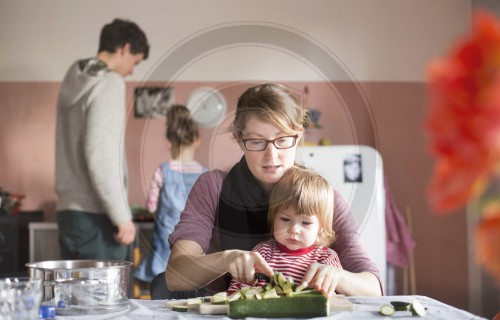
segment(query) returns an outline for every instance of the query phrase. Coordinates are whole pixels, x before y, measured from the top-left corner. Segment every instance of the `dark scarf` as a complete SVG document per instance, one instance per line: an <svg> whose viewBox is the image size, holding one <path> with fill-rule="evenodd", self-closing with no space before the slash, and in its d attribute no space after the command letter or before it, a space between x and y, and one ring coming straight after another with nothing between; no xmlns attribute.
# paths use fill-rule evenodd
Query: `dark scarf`
<svg viewBox="0 0 500 320"><path fill-rule="evenodd" d="M251 250L257 243L271 238L267 224L268 196L258 181L251 172L244 157L234 166L227 175L223 183L219 204L218 224L220 229L221 245L222 250L236 249L245 250Z"/></svg>

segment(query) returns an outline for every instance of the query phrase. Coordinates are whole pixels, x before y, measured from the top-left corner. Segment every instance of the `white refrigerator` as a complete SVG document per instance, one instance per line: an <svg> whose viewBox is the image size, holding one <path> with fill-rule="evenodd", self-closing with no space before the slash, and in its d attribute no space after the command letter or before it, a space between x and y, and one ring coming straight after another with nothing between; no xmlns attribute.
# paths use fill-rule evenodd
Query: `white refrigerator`
<svg viewBox="0 0 500 320"><path fill-rule="evenodd" d="M337 146L314 146L298 147L296 162L314 170L322 175L330 182L334 189L340 192L347 200L355 217L366 249L378 266L381 272L383 284L387 288L386 242L385 215L385 195L383 166L382 159L378 151L368 146L354 145L341 145Z"/></svg>

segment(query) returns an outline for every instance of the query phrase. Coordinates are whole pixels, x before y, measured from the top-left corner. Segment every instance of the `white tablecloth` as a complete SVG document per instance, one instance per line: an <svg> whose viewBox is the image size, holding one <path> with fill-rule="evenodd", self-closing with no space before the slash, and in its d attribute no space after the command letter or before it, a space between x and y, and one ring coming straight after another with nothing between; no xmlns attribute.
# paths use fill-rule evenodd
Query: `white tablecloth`
<svg viewBox="0 0 500 320"><path fill-rule="evenodd" d="M449 319L457 320L466 319L485 319L465 311L453 307L425 296L385 296L381 297L347 297L351 302L355 304L355 311L339 311L331 313L329 317L315 319L364 319L389 318L382 316L379 312L380 307L393 301L402 301L411 302L414 300L419 300L427 310L426 320L430 320L434 319L438 320ZM105 315L77 316L57 316L56 319L65 320L82 320L91 319L95 320L110 319L124 320L135 319L143 320L158 319L220 319L229 320L228 316L204 315L200 315L194 311L190 311L186 313L172 311L165 306L165 300L136 300L132 299L129 308L123 311ZM391 318L396 319L410 319L415 320L419 317L413 317L409 311L398 311Z"/></svg>

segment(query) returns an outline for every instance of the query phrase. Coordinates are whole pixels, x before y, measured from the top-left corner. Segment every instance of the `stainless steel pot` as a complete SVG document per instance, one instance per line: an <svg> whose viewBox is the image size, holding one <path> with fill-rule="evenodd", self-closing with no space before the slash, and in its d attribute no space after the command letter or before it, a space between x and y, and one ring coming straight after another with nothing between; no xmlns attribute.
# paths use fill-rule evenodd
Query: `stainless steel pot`
<svg viewBox="0 0 500 320"><path fill-rule="evenodd" d="M58 260L30 263L26 264L31 278L42 279L43 289L42 302L56 306L56 312L61 315L72 314L93 314L104 313L117 310L128 306L127 290L132 262L112 260Z"/></svg>

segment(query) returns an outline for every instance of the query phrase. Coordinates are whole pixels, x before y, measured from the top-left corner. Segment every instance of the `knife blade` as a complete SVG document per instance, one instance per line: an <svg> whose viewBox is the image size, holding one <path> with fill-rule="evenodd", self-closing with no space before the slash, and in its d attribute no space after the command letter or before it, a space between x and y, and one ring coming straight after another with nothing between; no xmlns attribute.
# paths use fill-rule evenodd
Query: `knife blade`
<svg viewBox="0 0 500 320"><path fill-rule="evenodd" d="M255 275L255 279L258 280L264 280L268 283L272 283L272 281L270 277L262 273L256 272Z"/></svg>

